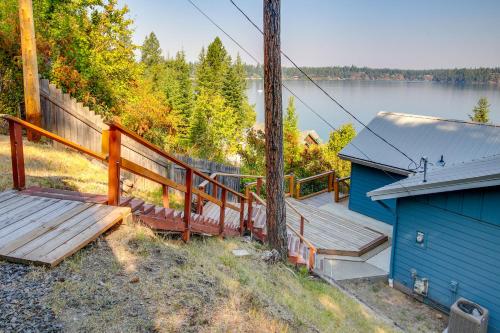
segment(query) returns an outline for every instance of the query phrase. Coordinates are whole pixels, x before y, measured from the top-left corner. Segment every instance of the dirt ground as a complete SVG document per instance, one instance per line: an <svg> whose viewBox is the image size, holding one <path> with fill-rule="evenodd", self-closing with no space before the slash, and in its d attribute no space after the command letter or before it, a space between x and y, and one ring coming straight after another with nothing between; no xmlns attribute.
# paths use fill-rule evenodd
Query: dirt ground
<svg viewBox="0 0 500 333"><path fill-rule="evenodd" d="M396 325L406 332L437 332L441 333L446 328L448 321L448 316L440 311L436 310L397 290L389 287L386 281L380 281L359 280L355 281L343 282L338 283L367 304L377 312L384 315L394 321Z"/></svg>

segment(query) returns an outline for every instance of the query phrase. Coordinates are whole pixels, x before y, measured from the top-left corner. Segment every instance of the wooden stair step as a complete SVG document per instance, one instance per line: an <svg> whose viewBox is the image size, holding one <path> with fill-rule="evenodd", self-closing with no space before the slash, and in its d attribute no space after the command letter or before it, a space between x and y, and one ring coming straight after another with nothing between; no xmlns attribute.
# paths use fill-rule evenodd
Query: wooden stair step
<svg viewBox="0 0 500 333"><path fill-rule="evenodd" d="M141 207L141 211L140 209L141 214L145 214L146 215L155 209L155 205L153 204L146 203Z"/></svg>

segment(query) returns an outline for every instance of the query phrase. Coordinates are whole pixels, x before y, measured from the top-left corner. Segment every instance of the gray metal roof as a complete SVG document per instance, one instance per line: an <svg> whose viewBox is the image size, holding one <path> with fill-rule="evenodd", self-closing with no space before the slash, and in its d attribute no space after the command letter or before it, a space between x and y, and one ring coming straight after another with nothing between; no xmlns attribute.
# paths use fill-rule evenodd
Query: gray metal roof
<svg viewBox="0 0 500 333"><path fill-rule="evenodd" d="M368 125L368 127L408 155L418 164L422 156L428 157L429 162L436 163L444 154L444 160L447 165L494 155L500 154L500 126L489 124L485 124L456 120L442 119L434 117L386 112L380 112ZM364 129L339 153L339 157L359 163L407 175L414 167L407 158L366 129Z"/></svg>
<svg viewBox="0 0 500 333"><path fill-rule="evenodd" d="M372 191L366 194L374 200L380 200L411 196L427 194L438 193L483 187L496 186L500 186L500 155L496 155L467 162L460 163L443 167L435 167L427 172L426 182L423 182L424 177L423 173L413 174L407 178Z"/></svg>

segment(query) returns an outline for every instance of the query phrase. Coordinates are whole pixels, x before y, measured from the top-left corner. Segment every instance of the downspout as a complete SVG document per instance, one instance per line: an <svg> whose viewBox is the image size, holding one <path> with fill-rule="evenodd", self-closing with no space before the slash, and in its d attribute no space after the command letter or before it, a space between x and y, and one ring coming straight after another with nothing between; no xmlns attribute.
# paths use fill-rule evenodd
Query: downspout
<svg viewBox="0 0 500 333"><path fill-rule="evenodd" d="M392 241L391 250L390 263L389 280L389 284L391 288L394 286L394 260L396 248L397 236L397 231L399 219L399 207L400 207L399 203L400 199L397 199L396 204L396 217L392 232Z"/></svg>

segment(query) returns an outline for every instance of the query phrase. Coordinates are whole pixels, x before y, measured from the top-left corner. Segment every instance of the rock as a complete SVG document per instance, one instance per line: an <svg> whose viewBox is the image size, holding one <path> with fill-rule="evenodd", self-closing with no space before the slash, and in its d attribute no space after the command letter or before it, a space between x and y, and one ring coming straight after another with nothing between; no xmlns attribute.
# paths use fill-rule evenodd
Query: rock
<svg viewBox="0 0 500 333"><path fill-rule="evenodd" d="M140 277L135 276L137 277L133 277L132 280L131 278L129 282L132 283L138 283L140 279L138 278Z"/></svg>
<svg viewBox="0 0 500 333"><path fill-rule="evenodd" d="M437 313L436 316L437 319L443 319L443 315L441 313Z"/></svg>
<svg viewBox="0 0 500 333"><path fill-rule="evenodd" d="M261 256L261 259L267 263L269 264L273 264L280 261L281 257L279 252L275 249L270 250L272 251L264 251Z"/></svg>

